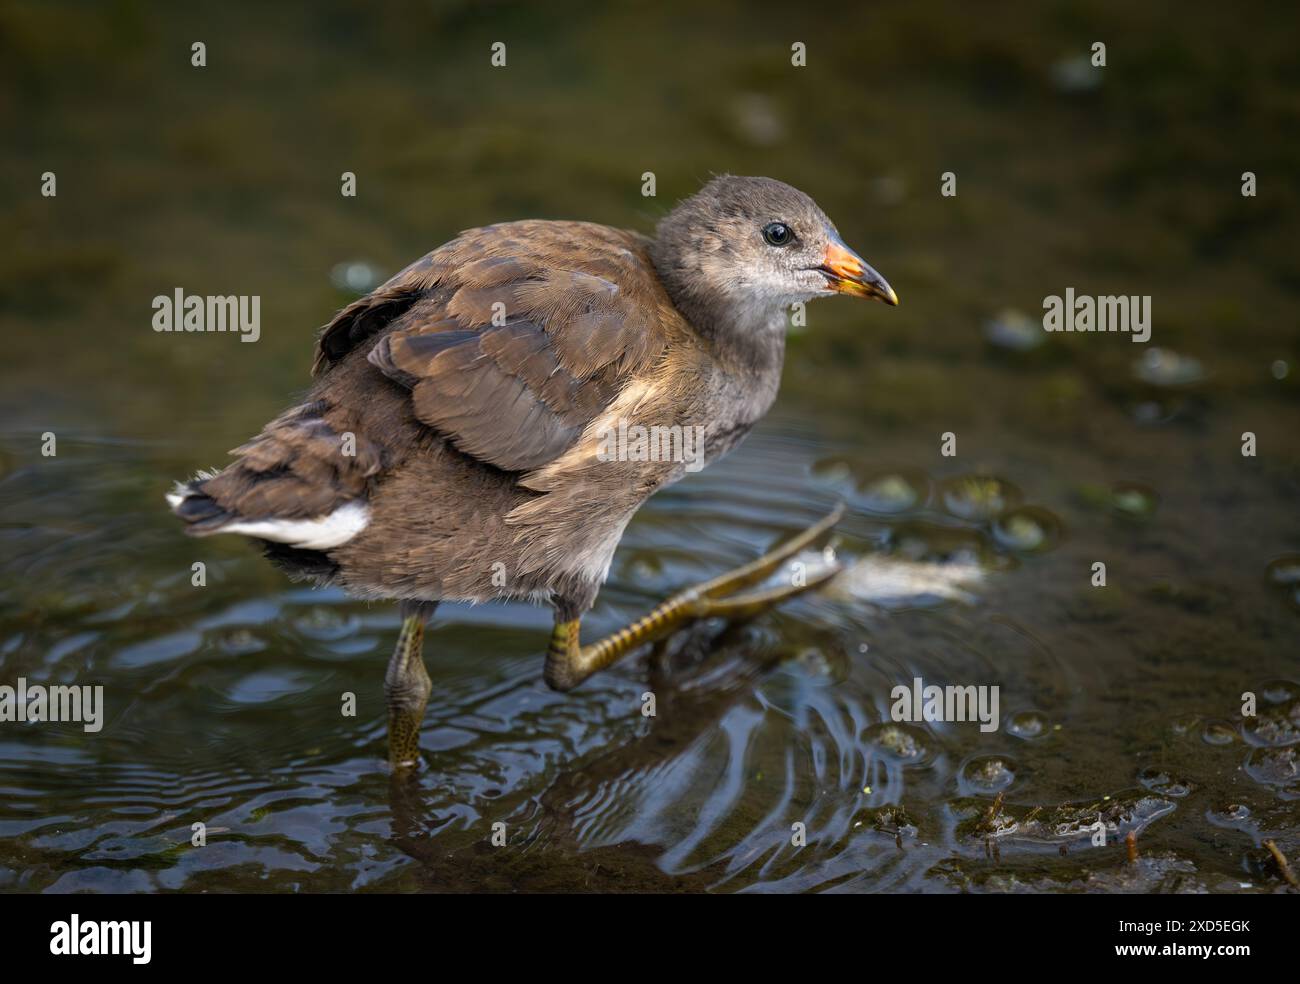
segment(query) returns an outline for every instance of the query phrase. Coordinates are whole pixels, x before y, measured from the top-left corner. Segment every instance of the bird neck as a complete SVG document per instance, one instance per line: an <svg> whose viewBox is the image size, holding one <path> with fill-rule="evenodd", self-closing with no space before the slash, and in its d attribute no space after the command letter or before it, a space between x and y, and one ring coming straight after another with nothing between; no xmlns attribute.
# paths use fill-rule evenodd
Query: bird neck
<svg viewBox="0 0 1300 984"><path fill-rule="evenodd" d="M773 304L770 299L748 298L737 299L714 291L704 291L689 278L676 279L661 272L661 279L676 308L701 337L709 344L718 359L728 365L742 370L779 373L783 362L786 336L785 308Z"/></svg>
<svg viewBox="0 0 1300 984"><path fill-rule="evenodd" d="M786 338L786 322L784 309L750 303L728 305L700 315L692 323L711 344L719 359L737 368L754 372L779 374L783 363Z"/></svg>

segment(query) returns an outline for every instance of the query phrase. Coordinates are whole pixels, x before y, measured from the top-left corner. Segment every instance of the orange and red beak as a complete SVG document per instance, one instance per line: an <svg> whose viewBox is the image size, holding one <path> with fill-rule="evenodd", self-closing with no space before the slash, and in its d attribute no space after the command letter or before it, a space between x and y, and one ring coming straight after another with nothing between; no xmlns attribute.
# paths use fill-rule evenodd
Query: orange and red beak
<svg viewBox="0 0 1300 984"><path fill-rule="evenodd" d="M897 295L885 279L840 240L832 236L827 246L820 271L826 275L831 289L836 292L870 298L876 298L892 306L897 306L899 302Z"/></svg>

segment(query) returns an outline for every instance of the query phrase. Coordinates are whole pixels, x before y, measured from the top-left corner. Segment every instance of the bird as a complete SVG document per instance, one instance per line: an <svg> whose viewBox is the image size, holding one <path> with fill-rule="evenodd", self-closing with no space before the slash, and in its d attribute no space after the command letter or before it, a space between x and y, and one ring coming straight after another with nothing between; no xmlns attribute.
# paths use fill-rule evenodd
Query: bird
<svg viewBox="0 0 1300 984"><path fill-rule="evenodd" d="M580 641L580 618L593 606L626 525L649 495L731 451L767 412L778 393L790 305L839 294L899 304L892 286L845 243L824 211L806 193L773 178L718 175L666 213L652 236L584 221L520 220L466 230L339 311L317 334L310 391L231 454L230 464L177 484L165 498L189 535L238 534L258 542L267 557L293 579L338 586L355 598L398 602L402 625L383 680L388 714L388 760L396 771L418 767L420 727L432 688L423 657L424 630L439 603L520 600L551 605L555 618L542 676L548 686L565 692L637 647L703 617L748 618L834 575L834 566L798 585L761 586L782 563L834 528L842 507L768 553L732 571L681 591L617 633L588 645ZM635 447L609 438L630 433L660 437ZM693 458L687 461L678 435L699 435Z"/></svg>

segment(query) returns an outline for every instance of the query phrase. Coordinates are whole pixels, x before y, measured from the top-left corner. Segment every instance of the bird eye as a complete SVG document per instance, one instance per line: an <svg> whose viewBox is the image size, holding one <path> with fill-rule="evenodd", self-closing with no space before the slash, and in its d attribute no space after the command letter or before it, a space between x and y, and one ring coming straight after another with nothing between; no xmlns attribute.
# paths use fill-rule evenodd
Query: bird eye
<svg viewBox="0 0 1300 984"><path fill-rule="evenodd" d="M764 227L763 232L764 239L770 245L777 247L789 245L794 239L794 232L786 224L779 222L773 222Z"/></svg>

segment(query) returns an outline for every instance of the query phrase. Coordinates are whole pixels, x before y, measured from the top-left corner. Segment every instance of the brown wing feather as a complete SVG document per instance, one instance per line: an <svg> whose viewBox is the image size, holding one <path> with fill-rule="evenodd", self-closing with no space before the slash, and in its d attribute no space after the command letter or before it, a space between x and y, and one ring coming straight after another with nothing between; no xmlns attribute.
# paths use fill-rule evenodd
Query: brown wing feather
<svg viewBox="0 0 1300 984"><path fill-rule="evenodd" d="M558 458L613 399L626 379L657 361L666 342L660 315L671 308L638 234L585 223L519 222L471 230L417 262L372 294L348 307L321 333L316 370L326 369L354 346L378 334L368 360L394 381L411 390L412 409L419 420L443 434L462 452L507 471L528 471Z"/></svg>
<svg viewBox="0 0 1300 984"><path fill-rule="evenodd" d="M345 503L370 495L374 481L419 437L410 431L426 425L478 460L521 475L520 484L545 491L588 425L618 399L633 376L653 370L671 336L680 350L686 328L660 285L640 235L586 223L520 222L472 230L418 260L368 296L345 307L320 333L313 370L319 377L311 401L285 412L232 454L237 460L216 475L203 475L179 488L174 508L194 535L212 534L237 519L308 519L330 514ZM333 367L363 345L371 346L366 359L410 394L362 381L354 359L342 391L356 396L335 400ZM415 421L399 410L405 398Z"/></svg>

